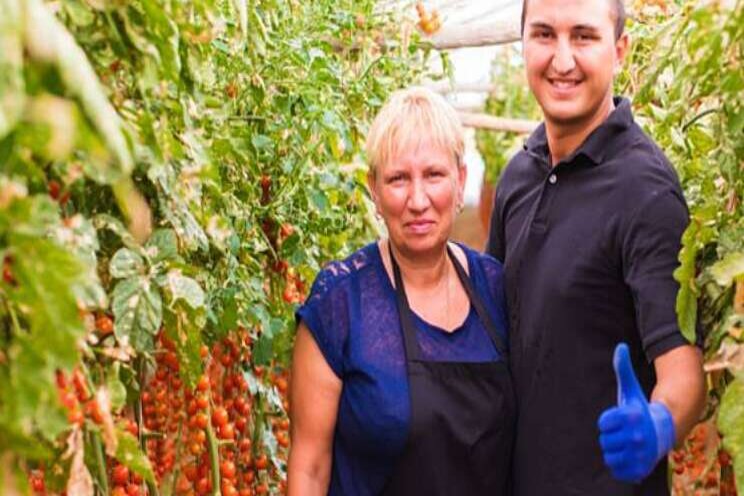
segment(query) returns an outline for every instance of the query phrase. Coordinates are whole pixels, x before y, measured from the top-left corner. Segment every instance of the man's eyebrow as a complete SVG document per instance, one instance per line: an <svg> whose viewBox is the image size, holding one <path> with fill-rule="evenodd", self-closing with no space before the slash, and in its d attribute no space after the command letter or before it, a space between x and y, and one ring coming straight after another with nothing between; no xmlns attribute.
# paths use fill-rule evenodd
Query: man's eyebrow
<svg viewBox="0 0 744 496"><path fill-rule="evenodd" d="M529 24L529 28L536 29L545 29L552 30L555 28L549 24L545 22L539 21L534 21Z"/></svg>
<svg viewBox="0 0 744 496"><path fill-rule="evenodd" d="M589 24L579 24L572 27L572 30L577 31L599 31L599 29L597 26Z"/></svg>

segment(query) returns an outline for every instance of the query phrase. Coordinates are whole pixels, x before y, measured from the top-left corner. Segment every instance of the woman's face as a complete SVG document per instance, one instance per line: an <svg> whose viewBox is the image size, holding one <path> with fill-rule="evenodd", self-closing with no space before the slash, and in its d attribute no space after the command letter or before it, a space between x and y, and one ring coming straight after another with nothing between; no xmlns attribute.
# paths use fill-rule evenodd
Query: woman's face
<svg viewBox="0 0 744 496"><path fill-rule="evenodd" d="M390 239L398 250L408 255L422 255L443 249L451 231L458 204L462 201L466 170L464 166L458 166L452 153L444 151L425 138L404 147L384 164L380 164L374 174L368 176L369 187L378 212L384 219Z"/></svg>

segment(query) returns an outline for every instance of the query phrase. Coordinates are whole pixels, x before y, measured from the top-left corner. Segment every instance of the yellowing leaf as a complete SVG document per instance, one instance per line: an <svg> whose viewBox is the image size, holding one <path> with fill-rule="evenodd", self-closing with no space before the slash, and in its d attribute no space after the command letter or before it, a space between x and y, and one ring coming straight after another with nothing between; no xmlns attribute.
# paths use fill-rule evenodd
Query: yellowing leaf
<svg viewBox="0 0 744 496"><path fill-rule="evenodd" d="M116 433L114 422L111 410L111 403L109 391L105 387L101 387L96 392L95 396L102 419L101 430L106 453L110 456L115 456L118 445L118 439Z"/></svg>
<svg viewBox="0 0 744 496"><path fill-rule="evenodd" d="M715 264L709 270L719 285L725 287L729 286L737 278L744 275L744 253L740 252L728 253L722 260L721 260Z"/></svg>
<svg viewBox="0 0 744 496"><path fill-rule="evenodd" d="M737 487L744 488L744 372L738 372L734 381L729 384L722 399L717 423L722 434L724 446L733 458Z"/></svg>
<svg viewBox="0 0 744 496"><path fill-rule="evenodd" d="M68 453L71 453L73 458L70 468L70 475L66 486L67 494L79 496L94 496L94 489L92 477L85 464L84 459L84 453L83 432L79 429L75 429L68 440Z"/></svg>

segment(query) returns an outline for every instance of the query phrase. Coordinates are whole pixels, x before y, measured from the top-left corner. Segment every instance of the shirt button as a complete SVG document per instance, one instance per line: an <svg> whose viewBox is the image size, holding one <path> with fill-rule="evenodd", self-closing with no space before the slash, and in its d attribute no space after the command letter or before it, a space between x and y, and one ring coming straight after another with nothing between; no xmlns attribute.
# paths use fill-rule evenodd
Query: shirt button
<svg viewBox="0 0 744 496"><path fill-rule="evenodd" d="M555 184L557 181L557 176L555 174L551 174L549 177L549 181L551 184Z"/></svg>

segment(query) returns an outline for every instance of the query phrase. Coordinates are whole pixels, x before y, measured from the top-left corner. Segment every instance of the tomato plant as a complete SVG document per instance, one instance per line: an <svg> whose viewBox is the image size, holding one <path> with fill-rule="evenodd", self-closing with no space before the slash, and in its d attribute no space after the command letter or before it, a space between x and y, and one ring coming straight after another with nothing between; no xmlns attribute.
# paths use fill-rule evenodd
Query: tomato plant
<svg viewBox="0 0 744 496"><path fill-rule="evenodd" d="M0 293L0 488L55 494L262 494L282 492L288 442L287 362L293 336L295 308L321 264L355 249L371 232L362 170L345 165L357 161L367 124L390 92L419 78L429 50L392 13L376 9L374 1L135 0L121 3L92 0L0 0L0 257L4 262Z"/></svg>

